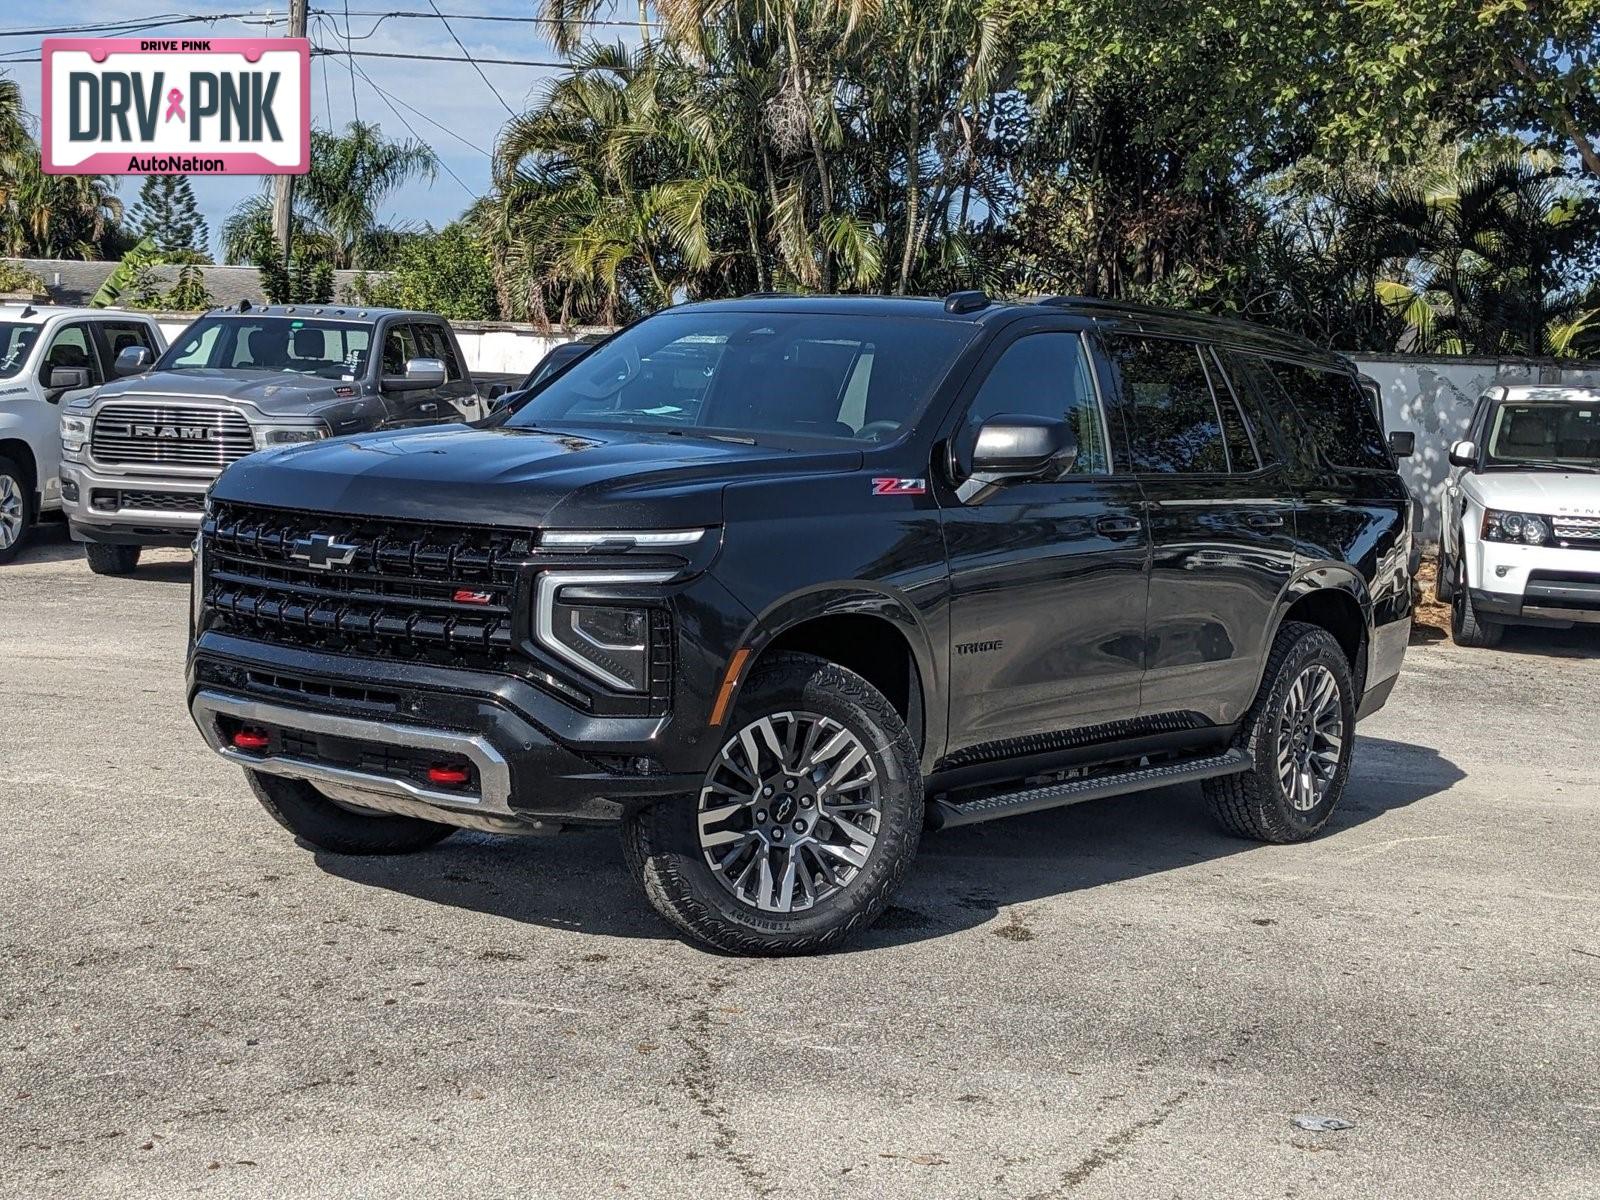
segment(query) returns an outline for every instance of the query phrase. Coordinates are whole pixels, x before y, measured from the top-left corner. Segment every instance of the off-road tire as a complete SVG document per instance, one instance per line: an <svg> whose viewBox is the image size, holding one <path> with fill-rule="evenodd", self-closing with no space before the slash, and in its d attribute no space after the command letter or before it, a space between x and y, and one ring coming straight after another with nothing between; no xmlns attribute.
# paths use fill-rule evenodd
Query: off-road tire
<svg viewBox="0 0 1600 1200"><path fill-rule="evenodd" d="M119 545L88 543L84 545L89 569L97 575L110 576L125 576L135 572L143 548L136 545Z"/></svg>
<svg viewBox="0 0 1600 1200"><path fill-rule="evenodd" d="M1226 831L1239 837L1280 844L1307 840L1325 827L1345 789L1354 739L1356 707L1351 666L1338 642L1323 628L1300 622L1287 622L1280 630L1272 648L1259 695L1243 721L1235 745L1251 754L1253 766L1245 772L1206 781L1201 785L1213 815ZM1327 667L1337 684L1343 725L1338 765L1324 797L1314 808L1302 812L1293 806L1281 782L1277 765L1277 733L1288 694L1298 676L1314 663Z"/></svg>
<svg viewBox="0 0 1600 1200"><path fill-rule="evenodd" d="M424 850L456 832L453 826L401 815L358 813L334 803L308 782L247 770L246 775L259 802L278 823L310 846L333 853L356 856L397 855Z"/></svg>
<svg viewBox="0 0 1600 1200"><path fill-rule="evenodd" d="M1499 645L1503 637L1505 625L1482 617L1474 605L1465 575L1464 564L1458 571L1451 603L1451 631L1453 641L1460 646L1474 648L1492 648Z"/></svg>
<svg viewBox="0 0 1600 1200"><path fill-rule="evenodd" d="M659 915L690 938L724 952L756 956L796 955L828 950L869 926L882 914L916 854L924 821L924 793L918 753L904 722L889 701L861 675L811 655L785 653L760 664L746 686L725 731L730 735L760 717L786 711L808 711L828 717L849 728L867 749L879 774L882 815L876 842L860 873L839 893L817 901L812 908L792 914L764 913L734 897L711 871L698 842L696 795L666 800L631 813L623 824L624 857Z"/></svg>
<svg viewBox="0 0 1600 1200"><path fill-rule="evenodd" d="M20 498L22 508L20 529L11 545L0 549L0 565L5 565L15 560L31 537L37 516L34 493L27 476L15 461L5 456L0 456L0 477L7 477L11 482L14 494Z"/></svg>
<svg viewBox="0 0 1600 1200"><path fill-rule="evenodd" d="M1453 596L1454 576L1449 557L1445 554L1442 544L1437 556L1433 592L1435 601L1441 604L1450 604Z"/></svg>

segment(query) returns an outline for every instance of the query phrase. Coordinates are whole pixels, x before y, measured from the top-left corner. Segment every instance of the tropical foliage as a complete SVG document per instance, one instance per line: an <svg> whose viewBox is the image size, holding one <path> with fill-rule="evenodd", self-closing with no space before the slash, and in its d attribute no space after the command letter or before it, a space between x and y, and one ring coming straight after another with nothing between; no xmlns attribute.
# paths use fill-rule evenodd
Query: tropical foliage
<svg viewBox="0 0 1600 1200"><path fill-rule="evenodd" d="M114 183L106 176L45 175L42 170L40 149L31 132L31 120L22 105L20 92L14 80L0 76L0 249L8 257L99 259L120 253L124 242L118 227L123 207L113 193Z"/></svg>

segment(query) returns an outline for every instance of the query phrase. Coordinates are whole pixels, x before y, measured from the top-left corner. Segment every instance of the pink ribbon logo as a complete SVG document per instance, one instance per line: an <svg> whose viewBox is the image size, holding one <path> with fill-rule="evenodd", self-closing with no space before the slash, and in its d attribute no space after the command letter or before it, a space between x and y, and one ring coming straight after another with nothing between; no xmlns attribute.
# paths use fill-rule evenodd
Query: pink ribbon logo
<svg viewBox="0 0 1600 1200"><path fill-rule="evenodd" d="M187 120L182 106L183 92L177 88L173 88L168 95L169 102L164 121L169 122L175 117L181 121Z"/></svg>

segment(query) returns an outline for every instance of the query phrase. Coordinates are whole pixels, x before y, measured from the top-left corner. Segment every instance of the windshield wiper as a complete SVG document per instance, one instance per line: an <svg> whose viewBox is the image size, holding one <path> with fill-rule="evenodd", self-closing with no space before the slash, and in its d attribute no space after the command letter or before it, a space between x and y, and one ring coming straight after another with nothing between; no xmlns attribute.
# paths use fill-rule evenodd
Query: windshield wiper
<svg viewBox="0 0 1600 1200"><path fill-rule="evenodd" d="M666 429L660 431L667 436L704 438L737 444L754 446L758 444L756 437L703 431L692 431L680 429Z"/></svg>
<svg viewBox="0 0 1600 1200"><path fill-rule="evenodd" d="M1600 473L1600 463L1572 463L1546 460L1531 459L1527 460L1502 460L1494 464L1515 470L1526 469L1584 473Z"/></svg>

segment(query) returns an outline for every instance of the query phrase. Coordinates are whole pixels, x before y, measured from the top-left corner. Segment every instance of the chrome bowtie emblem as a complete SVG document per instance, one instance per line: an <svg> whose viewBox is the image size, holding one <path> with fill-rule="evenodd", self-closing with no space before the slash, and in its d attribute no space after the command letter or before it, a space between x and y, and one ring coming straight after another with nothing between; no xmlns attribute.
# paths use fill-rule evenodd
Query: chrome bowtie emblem
<svg viewBox="0 0 1600 1200"><path fill-rule="evenodd" d="M334 536L318 533L296 540L293 544L290 557L314 568L324 570L334 566L348 565L358 551L356 546L339 542Z"/></svg>

